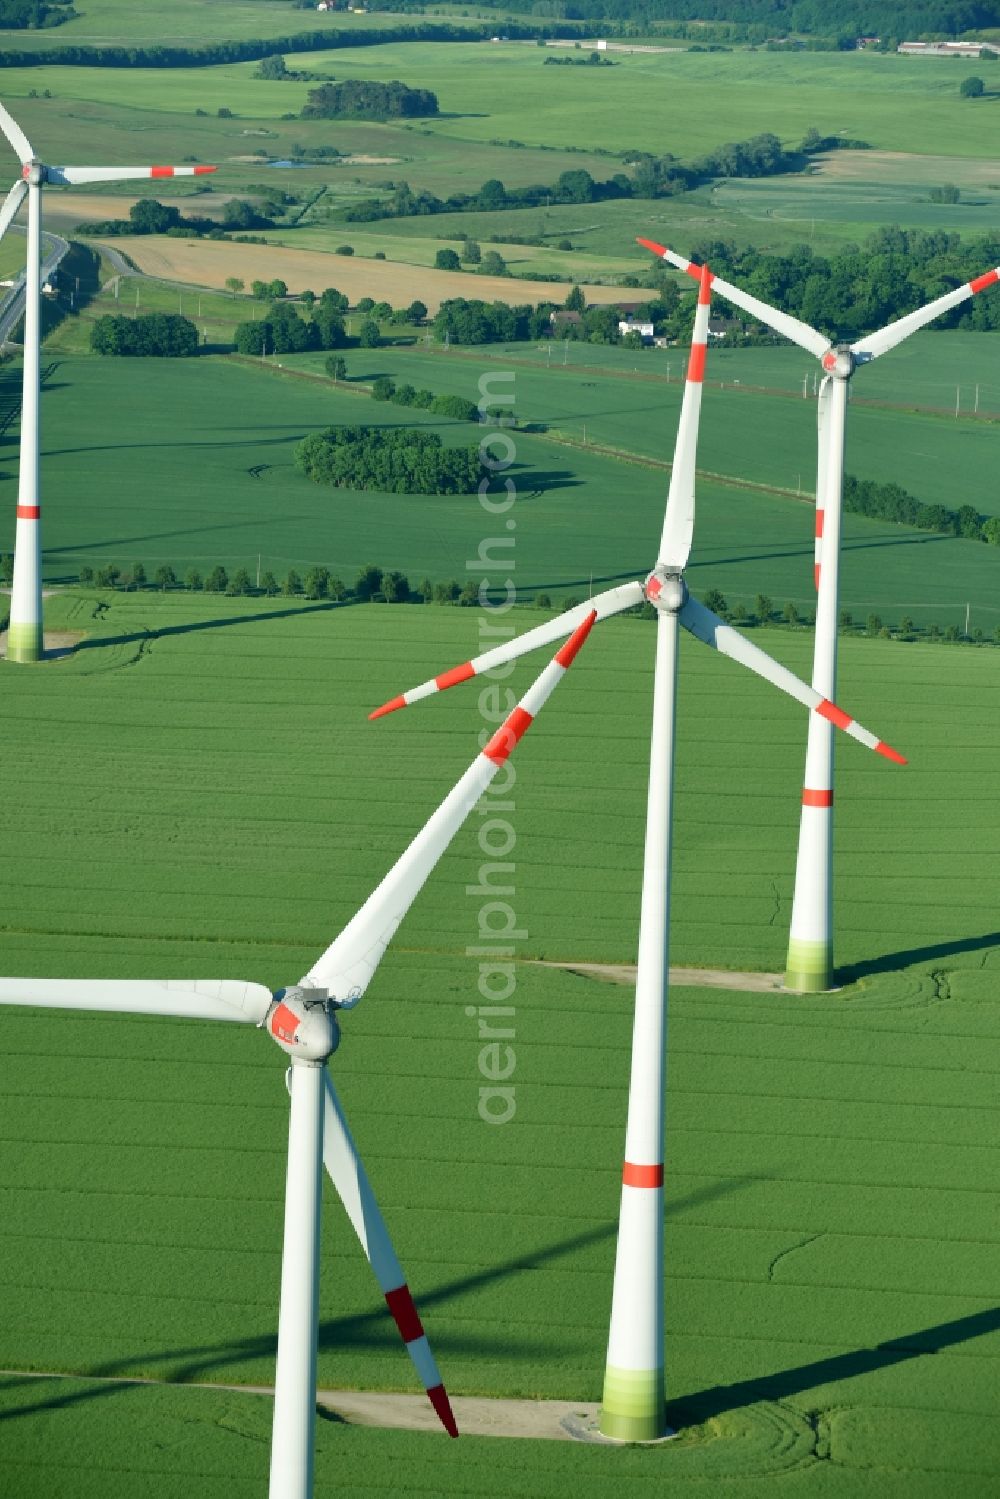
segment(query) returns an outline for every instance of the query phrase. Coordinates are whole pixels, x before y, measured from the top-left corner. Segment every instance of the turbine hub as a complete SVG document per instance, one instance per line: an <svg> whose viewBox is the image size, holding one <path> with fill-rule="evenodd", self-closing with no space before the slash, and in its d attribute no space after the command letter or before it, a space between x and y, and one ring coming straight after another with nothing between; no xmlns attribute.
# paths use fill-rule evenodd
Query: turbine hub
<svg viewBox="0 0 1000 1499"><path fill-rule="evenodd" d="M291 987L275 992L273 1003L264 1022L265 1027L282 1050L298 1062L321 1064L336 1050L340 1039L340 1030L333 1012L333 1005L324 992Z"/></svg>
<svg viewBox="0 0 1000 1499"><path fill-rule="evenodd" d="M826 373L836 379L846 380L850 378L856 366L856 359L849 345L842 344L828 350L822 357L821 363Z"/></svg>
<svg viewBox="0 0 1000 1499"><path fill-rule="evenodd" d="M656 608L666 613L678 613L686 601L688 593L680 571L657 567L648 577L644 586L645 598Z"/></svg>
<svg viewBox="0 0 1000 1499"><path fill-rule="evenodd" d="M33 160L24 165L22 169L22 178L31 185L38 186L44 181L45 175L45 169L43 164L37 160Z"/></svg>

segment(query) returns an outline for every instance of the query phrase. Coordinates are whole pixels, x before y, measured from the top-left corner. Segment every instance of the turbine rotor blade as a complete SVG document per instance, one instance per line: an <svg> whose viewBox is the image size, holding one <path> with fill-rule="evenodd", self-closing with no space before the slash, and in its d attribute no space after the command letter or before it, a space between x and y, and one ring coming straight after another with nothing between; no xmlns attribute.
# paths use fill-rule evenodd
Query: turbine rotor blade
<svg viewBox="0 0 1000 1499"><path fill-rule="evenodd" d="M711 274L707 266L701 268L697 306L684 393L673 457L667 503L657 565L682 571L690 555L695 517L695 480L698 434L708 338Z"/></svg>
<svg viewBox="0 0 1000 1499"><path fill-rule="evenodd" d="M35 153L24 133L11 116L4 106L0 103L0 129L17 154L22 165L27 165L35 159Z"/></svg>
<svg viewBox="0 0 1000 1499"><path fill-rule="evenodd" d="M182 177L211 173L217 170L216 166L199 165L191 166L91 167L45 167L45 182L66 185L80 185L97 182Z"/></svg>
<svg viewBox="0 0 1000 1499"><path fill-rule="evenodd" d="M870 749L899 764L907 763L904 757L858 723L849 715L759 648L722 620L704 605L689 595L679 613L680 622L691 633L708 645L737 661L823 717Z"/></svg>
<svg viewBox="0 0 1000 1499"><path fill-rule="evenodd" d="M273 1001L271 991L260 984L223 980L183 980L171 981L2 978L0 982L0 1004L118 1013L161 1015L175 1018L216 1020L258 1025L262 1023Z"/></svg>
<svg viewBox="0 0 1000 1499"><path fill-rule="evenodd" d="M948 310L1000 281L1000 268L990 271L970 282L958 287L909 314L889 324L877 332L863 337L853 344L851 348L859 362L866 362L876 358L895 347L906 338Z"/></svg>
<svg viewBox="0 0 1000 1499"><path fill-rule="evenodd" d="M442 1424L451 1437L457 1437L459 1433L446 1390L362 1162L359 1156L331 1078L325 1070L325 1113L323 1143L324 1165L349 1217L419 1377Z"/></svg>
<svg viewBox="0 0 1000 1499"><path fill-rule="evenodd" d="M819 332L792 316L772 307L748 293L712 274L711 283L713 291L820 359L830 350L830 342ZM696 279L700 279L701 267L655 242L639 237L638 243Z"/></svg>
<svg viewBox="0 0 1000 1499"><path fill-rule="evenodd" d="M583 645L598 615L593 609L540 675L358 912L300 982L301 986L324 989L343 1006L351 1007L363 996L391 939L437 863L499 769L509 757Z"/></svg>
<svg viewBox="0 0 1000 1499"><path fill-rule="evenodd" d="M509 642L494 648L390 700L372 712L368 718L376 719L485 672L565 637L587 619L592 611L599 620L641 603L644 599L643 586L636 581L603 592Z"/></svg>
<svg viewBox="0 0 1000 1499"><path fill-rule="evenodd" d="M17 213L28 192L28 184L22 179L18 179L11 188L0 210L0 240L3 237Z"/></svg>

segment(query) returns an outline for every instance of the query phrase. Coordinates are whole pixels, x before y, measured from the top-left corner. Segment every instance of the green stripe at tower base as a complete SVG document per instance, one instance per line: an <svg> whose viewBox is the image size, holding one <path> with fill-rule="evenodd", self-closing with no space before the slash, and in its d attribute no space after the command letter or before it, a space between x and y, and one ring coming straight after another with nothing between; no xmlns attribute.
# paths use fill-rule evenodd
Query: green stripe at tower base
<svg viewBox="0 0 1000 1499"><path fill-rule="evenodd" d="M836 987L833 960L832 942L811 941L793 938L789 942L785 978L785 988L799 992L812 993L828 992Z"/></svg>
<svg viewBox="0 0 1000 1499"><path fill-rule="evenodd" d="M630 1442L655 1441L669 1435L665 1407L665 1385L663 1368L639 1371L618 1369L607 1366L599 1430L605 1437Z"/></svg>
<svg viewBox="0 0 1000 1499"><path fill-rule="evenodd" d="M33 663L44 659L44 649L42 625L38 623L10 624L7 633L7 641L6 660L19 663Z"/></svg>

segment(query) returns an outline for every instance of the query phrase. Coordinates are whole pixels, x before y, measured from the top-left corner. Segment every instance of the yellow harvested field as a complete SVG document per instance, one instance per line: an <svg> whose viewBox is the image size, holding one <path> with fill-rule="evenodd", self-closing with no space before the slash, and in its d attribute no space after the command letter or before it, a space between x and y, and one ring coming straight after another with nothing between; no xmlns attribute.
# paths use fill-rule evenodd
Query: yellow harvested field
<svg viewBox="0 0 1000 1499"><path fill-rule="evenodd" d="M273 246L208 240L188 240L163 236L129 237L106 241L109 246L124 250L141 271L153 277L223 290L228 277L240 277L248 288L253 280L284 280L292 294L309 288L318 293L330 285L345 293L353 303L365 295L403 307L417 297L434 313L442 301L457 297L504 301L513 304L564 301L573 283L532 281L444 271L396 263ZM633 289L604 286L584 286L585 297L590 304L612 304L624 298L634 301L644 294Z"/></svg>

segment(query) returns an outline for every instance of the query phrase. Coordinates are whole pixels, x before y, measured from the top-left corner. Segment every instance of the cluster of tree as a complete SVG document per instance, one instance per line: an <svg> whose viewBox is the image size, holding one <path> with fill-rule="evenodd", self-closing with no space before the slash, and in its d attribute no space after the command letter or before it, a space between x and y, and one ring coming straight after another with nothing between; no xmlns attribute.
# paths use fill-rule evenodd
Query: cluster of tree
<svg viewBox="0 0 1000 1499"><path fill-rule="evenodd" d="M154 199L141 199L131 206L128 218L86 222L77 225L73 233L100 237L161 234L177 237L201 237L222 238L231 231L272 227L272 221L250 201L234 199L225 204L222 223L202 216L182 215L178 207L165 205Z"/></svg>
<svg viewBox="0 0 1000 1499"><path fill-rule="evenodd" d="M343 488L398 493L445 494L466 494L476 490L482 474L478 446L446 447L437 433L419 430L356 426L331 428L305 438L296 449L296 465L314 481Z"/></svg>
<svg viewBox="0 0 1000 1499"><path fill-rule="evenodd" d="M467 240L464 245L461 254L450 248L444 248L437 251L435 257L435 268L452 271L460 270L463 264L474 266L478 274L497 276L505 276L509 274L507 263L499 253L494 251L487 251L484 256L477 241Z"/></svg>
<svg viewBox="0 0 1000 1499"><path fill-rule="evenodd" d="M439 113L437 96L430 90L412 88L397 80L384 83L371 80L354 80L325 84L309 92L306 103L301 112L303 118L358 118L379 120L431 116Z"/></svg>
<svg viewBox="0 0 1000 1499"><path fill-rule="evenodd" d="M1000 263L1000 235L995 234L964 240L956 233L915 231L891 227L877 230L861 246L847 245L832 258L815 255L808 245L795 246L786 255L770 255L753 248L739 249L728 241L709 241L691 246L692 260L707 262L716 273L735 280L754 295L793 314L835 338L851 340L913 310ZM985 294L964 301L929 325L930 329L965 328L981 331L1000 329L1000 296Z"/></svg>
<svg viewBox="0 0 1000 1499"><path fill-rule="evenodd" d="M51 28L76 17L78 13L67 0L0 0L0 29L17 30Z"/></svg>
<svg viewBox="0 0 1000 1499"><path fill-rule="evenodd" d="M322 299L311 308L309 317L303 317L295 306L289 303L275 302L265 318L239 323L234 331L234 342L237 353L254 356L304 352L311 350L345 348L352 342L346 332L342 308Z"/></svg>
<svg viewBox="0 0 1000 1499"><path fill-rule="evenodd" d="M192 357L198 353L199 339L197 326L187 318L178 314L154 313L133 318L119 315L106 315L98 318L91 330L90 345L93 352L104 355L147 357Z"/></svg>
<svg viewBox="0 0 1000 1499"><path fill-rule="evenodd" d="M381 401L388 401L398 405L424 409L436 414L463 421L479 421L479 411L477 404L466 398L456 394L436 394L427 388L416 388L409 384L395 385L391 378L383 375L374 380L371 389L372 398Z"/></svg>
<svg viewBox="0 0 1000 1499"><path fill-rule="evenodd" d="M659 157L637 149L625 158L633 168L633 177L621 171L600 182L582 167L562 172L555 184L536 184L511 189L498 179L489 179L473 194L456 192L443 199L428 191L414 192L405 181L397 184L391 198L366 200L346 210L344 218L354 222L465 211L489 211L528 208L553 204L580 204L635 197L654 198L673 196L720 177L760 177L801 169L806 151L786 152L775 134L764 132L745 141L728 143L686 165L670 153ZM816 140L825 139L814 132Z"/></svg>
<svg viewBox="0 0 1000 1499"><path fill-rule="evenodd" d="M565 309L578 314L578 319L551 322L551 313L561 311L555 303L511 306L505 303L459 298L443 301L432 323L435 341L468 345L535 340L543 338L578 339L601 344L618 343L622 338L618 325L623 315L618 307L598 306L586 307L580 288L574 288L567 299ZM681 302L672 285L666 295ZM655 303L657 308L665 311L665 304Z"/></svg>
<svg viewBox="0 0 1000 1499"><path fill-rule="evenodd" d="M874 518L908 525L922 530L1000 545L1000 518L982 516L972 505L966 504L955 511L937 503L923 503L896 484L882 484L845 475L843 491L844 509Z"/></svg>
<svg viewBox="0 0 1000 1499"><path fill-rule="evenodd" d="M289 81L304 82L319 79L329 79L329 75L305 70L289 70L282 54L264 57L252 77L269 81Z"/></svg>

